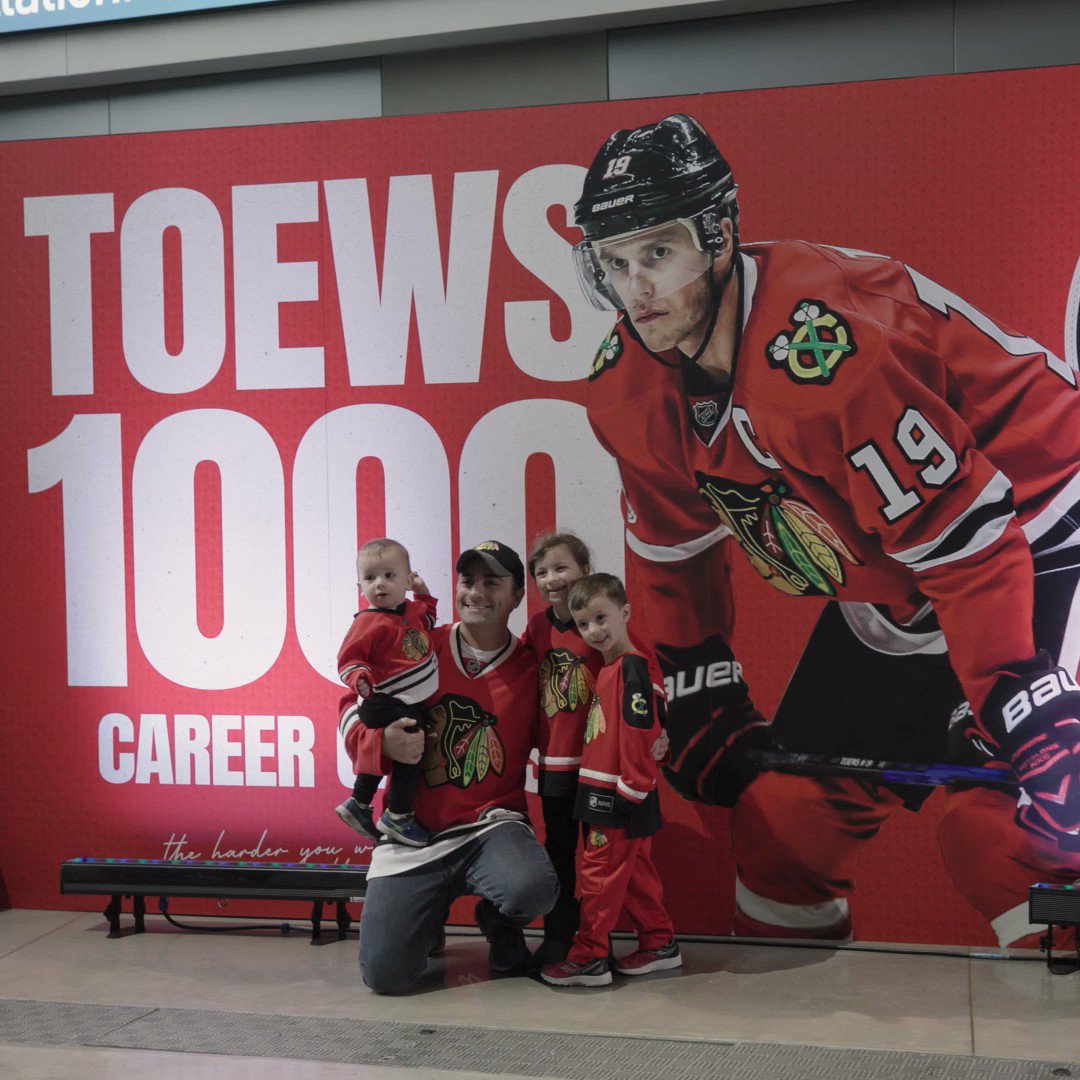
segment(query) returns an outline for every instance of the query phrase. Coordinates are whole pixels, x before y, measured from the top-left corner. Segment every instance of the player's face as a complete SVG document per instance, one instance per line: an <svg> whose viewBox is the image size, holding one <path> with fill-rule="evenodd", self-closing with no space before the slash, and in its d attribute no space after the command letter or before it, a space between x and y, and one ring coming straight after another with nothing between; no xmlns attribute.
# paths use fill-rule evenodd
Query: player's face
<svg viewBox="0 0 1080 1080"><path fill-rule="evenodd" d="M606 660L623 652L629 645L628 635L629 605L618 605L605 596L594 597L584 608L573 611L574 620L583 639L587 644L601 652Z"/></svg>
<svg viewBox="0 0 1080 1080"><path fill-rule="evenodd" d="M381 608L394 608L404 602L410 574L405 558L398 552L391 550L376 554L362 555L358 561L359 583L362 592L369 605Z"/></svg>
<svg viewBox="0 0 1080 1080"><path fill-rule="evenodd" d="M712 262L711 257L697 247L687 226L677 221L595 244L595 252L605 276L605 283L617 296L647 347L655 352L675 347L691 335L699 324L708 320L712 301L707 272Z"/></svg>
<svg viewBox="0 0 1080 1080"><path fill-rule="evenodd" d="M534 580L541 595L549 603L560 608L565 606L569 587L575 582L590 572L589 568L581 566L575 559L568 546L561 544L550 549L536 565L533 571Z"/></svg>
<svg viewBox="0 0 1080 1080"><path fill-rule="evenodd" d="M516 588L511 576L498 576L492 573L483 560L478 557L469 561L458 575L455 600L458 613L462 622L469 627L480 629L506 629L510 613L519 605L525 590Z"/></svg>

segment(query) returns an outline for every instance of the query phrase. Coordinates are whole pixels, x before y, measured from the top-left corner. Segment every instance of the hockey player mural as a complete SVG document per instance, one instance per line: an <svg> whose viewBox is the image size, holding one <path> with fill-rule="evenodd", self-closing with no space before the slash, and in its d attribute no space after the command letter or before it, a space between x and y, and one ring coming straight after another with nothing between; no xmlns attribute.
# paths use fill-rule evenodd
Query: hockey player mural
<svg viewBox="0 0 1080 1080"><path fill-rule="evenodd" d="M594 305L620 313L595 358L587 405L595 436L617 461L622 481L628 568L667 676L725 662L738 672L729 644L734 617L729 558L735 542L766 582L786 594L828 599L771 723L755 709L745 681L693 680L669 703L670 784L686 798L733 807L737 934L845 938L852 934L849 908L860 850L898 808L918 810L926 789L760 771L759 754L774 749L914 761L995 763L1016 773L1020 797L981 786L949 789L938 836L943 860L958 890L989 922L1002 945L1034 945L1037 936L1025 917L1027 888L1034 881L1070 882L1080 874L1080 689L1080 397L1075 370L1034 340L1007 329L917 271L882 255L801 242L743 243L733 171L702 125L685 114L609 136L588 171L574 217L585 238L573 249L579 279Z"/></svg>

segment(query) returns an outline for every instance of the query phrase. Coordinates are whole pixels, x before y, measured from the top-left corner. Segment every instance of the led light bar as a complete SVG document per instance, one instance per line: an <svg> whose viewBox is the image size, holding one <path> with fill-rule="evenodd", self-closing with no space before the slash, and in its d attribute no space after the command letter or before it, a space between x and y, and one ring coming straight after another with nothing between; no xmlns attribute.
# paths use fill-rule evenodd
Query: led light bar
<svg viewBox="0 0 1080 1080"><path fill-rule="evenodd" d="M1050 884L1041 883L1032 885L1029 889L1029 919L1031 923L1063 926L1072 925L1080 926L1080 886L1064 884Z"/></svg>
<svg viewBox="0 0 1080 1080"><path fill-rule="evenodd" d="M351 900L362 900L366 891L367 865L228 861L199 861L79 857L61 863L60 894L109 895L111 899L103 914L109 919L111 938L120 936L119 918L122 896L134 897L135 933L144 930L145 897L149 895L164 897L245 898L249 899L312 901L313 942L319 941L323 902L337 904L338 938L344 938L350 922L344 903Z"/></svg>

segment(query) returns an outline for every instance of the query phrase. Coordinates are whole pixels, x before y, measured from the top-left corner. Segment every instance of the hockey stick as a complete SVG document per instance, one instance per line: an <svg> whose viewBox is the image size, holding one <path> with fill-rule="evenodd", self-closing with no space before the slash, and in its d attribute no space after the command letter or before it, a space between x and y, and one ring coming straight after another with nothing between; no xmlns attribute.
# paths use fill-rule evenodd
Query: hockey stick
<svg viewBox="0 0 1080 1080"><path fill-rule="evenodd" d="M915 764L841 756L837 757L787 752L766 752L757 756L763 769L789 774L813 776L847 776L877 781L932 786L944 786L956 784L973 784L1018 793L1019 787L1011 770L987 767L954 765L946 763Z"/></svg>

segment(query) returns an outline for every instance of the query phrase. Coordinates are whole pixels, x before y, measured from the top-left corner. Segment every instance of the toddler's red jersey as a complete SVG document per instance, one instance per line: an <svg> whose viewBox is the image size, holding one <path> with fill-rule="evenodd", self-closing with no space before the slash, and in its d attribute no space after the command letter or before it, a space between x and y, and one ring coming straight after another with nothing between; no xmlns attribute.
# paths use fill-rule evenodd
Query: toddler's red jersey
<svg viewBox="0 0 1080 1080"><path fill-rule="evenodd" d="M415 800L415 814L433 834L476 824L480 817L495 807L526 814L525 773L532 748L542 743L536 699L536 664L533 655L511 634L504 649L474 675L469 673L462 653L459 624L436 627L431 633L432 648L439 665L439 691L425 703L429 721L429 740L421 763L422 776ZM392 763L381 756L383 730L356 725L346 736L345 746L359 773L386 773Z"/></svg>
<svg viewBox="0 0 1080 1080"><path fill-rule="evenodd" d="M607 664L600 671L586 724L575 809L577 818L596 824L625 828L630 837L649 836L660 828L659 800L656 788L659 768L652 755L652 747L661 730L647 657L638 652L629 652Z"/></svg>
<svg viewBox="0 0 1080 1080"><path fill-rule="evenodd" d="M1031 544L1050 545L1080 495L1080 398L1075 371L1039 343L997 325L974 307L901 263L878 256L798 242L746 244L741 250L742 327L729 388L718 393L692 384L701 371L675 350L658 356L647 351L623 319L616 325L594 367L589 397L589 416L598 438L618 459L623 485L628 547L645 585L670 591L674 566L702 555L728 534L735 538L759 574L785 594L881 603L900 623L915 621L931 604L947 640L951 662L975 709L979 708L998 668L1033 654ZM658 641L704 639L727 612L691 597L689 604L652 605L653 631ZM656 618L682 626L659 630Z"/></svg>
<svg viewBox="0 0 1080 1080"><path fill-rule="evenodd" d="M338 653L338 672L342 682L355 691L358 680L364 678L373 691L390 694L408 704L420 702L431 695L437 687L437 666L427 632L435 627L437 600L432 596L420 595L392 609L370 608L360 611L355 617Z"/></svg>

